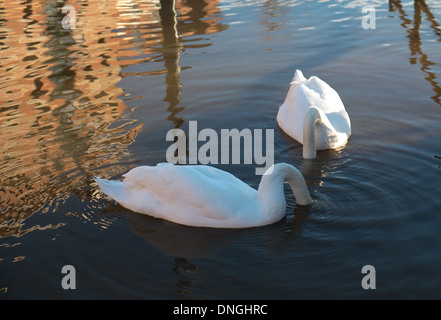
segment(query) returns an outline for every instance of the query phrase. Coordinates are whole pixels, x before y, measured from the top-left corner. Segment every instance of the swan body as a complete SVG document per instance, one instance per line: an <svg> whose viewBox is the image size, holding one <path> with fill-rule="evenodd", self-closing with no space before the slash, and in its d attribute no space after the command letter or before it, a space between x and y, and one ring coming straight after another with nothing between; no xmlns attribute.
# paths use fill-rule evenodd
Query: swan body
<svg viewBox="0 0 441 320"><path fill-rule="evenodd" d="M280 107L277 116L277 121L280 128L287 134L303 145L303 157L307 159L315 159L317 150L334 149L345 145L351 134L351 126L350 119L345 109L344 105L337 92L321 79L315 76L306 79L300 70L296 70L293 80L284 102Z"/></svg>
<svg viewBox="0 0 441 320"><path fill-rule="evenodd" d="M313 203L302 174L292 165L280 163L270 167L262 177L258 190L251 187L231 174L213 167L202 165L175 165L167 163L161 163L155 166L142 166L134 168L124 175L124 181L105 180L94 177L102 192L123 206L133 211L181 224L190 226L222 228L242 228L266 225L279 221L286 215L286 203L283 186L285 180L291 185L297 204L304 205Z"/></svg>

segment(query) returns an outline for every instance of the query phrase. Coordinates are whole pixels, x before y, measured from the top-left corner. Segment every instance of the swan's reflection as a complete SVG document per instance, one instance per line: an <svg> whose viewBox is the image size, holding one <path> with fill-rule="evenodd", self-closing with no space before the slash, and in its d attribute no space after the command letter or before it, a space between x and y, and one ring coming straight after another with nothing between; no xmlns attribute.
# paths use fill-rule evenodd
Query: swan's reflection
<svg viewBox="0 0 441 320"><path fill-rule="evenodd" d="M150 246L158 249L167 256L174 258L172 269L176 276L177 293L188 298L192 298L193 290L201 285L203 278L203 273L195 259L213 259L224 251L229 251L228 255L233 259L244 252L259 252L264 255L269 254L283 254L291 248L293 242L302 234L305 222L309 216L310 206L297 206L293 209L288 202L287 216L279 222L266 226L252 228L238 229L206 228L185 226L128 210L117 204L112 204L101 213L105 216L111 215L124 217L128 228L136 235L143 239Z"/></svg>
<svg viewBox="0 0 441 320"><path fill-rule="evenodd" d="M303 230L303 226L309 215L310 206L295 206L294 210L288 203L287 215L279 222L269 225L260 227L239 229L219 228L207 228L186 226L131 211L114 202L101 212L103 216L113 215L125 217L127 225L132 232L146 241L149 245L158 249L168 256L178 258L196 259L201 258L210 258L214 257L223 250L236 246L249 246L249 250L257 250L263 252L281 253L288 247L291 240L301 235Z"/></svg>
<svg viewBox="0 0 441 320"><path fill-rule="evenodd" d="M347 151L345 150L347 145L334 149L319 150L315 159L303 159L303 145L288 135L278 126L278 133L280 136L287 144L286 150L283 152L288 154L288 162L292 164L298 168L302 168L302 173L309 188L321 186L322 178L324 178L334 171L337 168L349 160L349 159L346 155ZM349 138L348 143L349 145L351 137Z"/></svg>
<svg viewBox="0 0 441 320"><path fill-rule="evenodd" d="M344 152L344 146L336 149L323 150L318 153L316 159L303 159L302 168L302 172L309 187L317 187L322 185L323 179L331 175L340 167L346 163L349 159Z"/></svg>
<svg viewBox="0 0 441 320"><path fill-rule="evenodd" d="M128 227L137 235L142 238L150 245L159 249L164 253L169 256L181 258L204 258L213 256L233 241L235 237L239 236L240 231L230 229L200 228L186 226L177 224L164 220L151 217L147 215L139 214L126 210L127 222Z"/></svg>

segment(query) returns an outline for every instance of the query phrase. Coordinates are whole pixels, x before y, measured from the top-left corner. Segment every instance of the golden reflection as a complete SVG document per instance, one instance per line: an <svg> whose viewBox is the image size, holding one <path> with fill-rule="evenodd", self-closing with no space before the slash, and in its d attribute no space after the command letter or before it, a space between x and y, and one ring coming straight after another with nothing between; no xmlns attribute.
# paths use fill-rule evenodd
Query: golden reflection
<svg viewBox="0 0 441 320"><path fill-rule="evenodd" d="M77 28L73 31L63 31L59 22L61 7L54 3L44 4L39 1L32 1L25 5L9 5L1 27L8 30L1 49L0 94L1 99L0 116L2 155L0 159L0 189L1 205L0 236L20 236L30 231L61 227L63 223L53 225L24 227L26 219L49 203L56 208L72 193L82 194L86 183L84 175L89 170L126 156L125 146L131 143L141 126L136 124L125 130L119 128L109 129L110 125L120 118L126 108L124 102L117 98L123 91L115 85L120 81L117 48L110 47L96 48L96 36L105 25L99 23L86 26L87 18L95 15L93 5L89 5L87 10L83 10L83 19L77 19ZM109 157L107 153L115 151L116 158Z"/></svg>
<svg viewBox="0 0 441 320"><path fill-rule="evenodd" d="M160 1L111 0L106 2L75 0L60 2L37 1L0 1L0 117L1 150L0 163L0 238L10 236L18 237L31 231L62 227L65 223L59 221L45 225L27 225L26 221L36 212L47 213L57 212L71 196L81 200L91 200L90 177L96 174L113 176L127 170L126 164L133 161L128 147L134 140L142 127L142 123L130 118L130 111L126 105L128 91L118 86L122 78L139 74L126 72L125 68L159 59L164 59L167 88L165 101L169 102L170 120L179 125L183 120L177 117L181 86L179 80L179 54L183 51L182 37L203 33L217 32L226 28L219 23L220 18L217 0L195 1L191 0L163 1L174 14L165 13ZM64 30L60 24L64 16L61 11L63 5L72 5L76 10L76 29ZM78 216L88 222L91 217L81 212ZM102 222L101 228L109 227L110 221ZM84 209L94 208L93 204Z"/></svg>
<svg viewBox="0 0 441 320"><path fill-rule="evenodd" d="M420 34L420 30L422 23L422 14L423 12L428 22L430 22L430 26L438 40L436 41L441 41L441 27L427 4L425 0L414 0L414 13L413 20L409 19L400 0L389 0L389 11L397 11L402 22L401 24L407 31L407 36L409 40L409 47L411 54L410 64L415 64L419 63L421 66L421 70L427 75L425 78L431 85L435 95L431 97L437 104L441 105L441 88L437 80L437 77L435 73L431 71L431 66L437 64L430 60L427 54L422 50L422 42Z"/></svg>
<svg viewBox="0 0 441 320"><path fill-rule="evenodd" d="M242 244L246 241L250 241L250 245L257 250L274 253L278 252L282 252L291 245L289 240L297 237L302 233L305 222L309 215L310 207L298 206L283 219L279 222L274 224L257 228L232 229L226 228L196 228L173 223L168 221L151 217L147 215L137 214L116 204L106 209L109 212L125 215L127 224L133 233L145 240L149 245L160 250L167 256L191 259L204 259L211 258L219 254L223 250L234 245L236 242ZM290 207L287 211L291 211Z"/></svg>
<svg viewBox="0 0 441 320"><path fill-rule="evenodd" d="M23 256L17 256L19 257L15 257L12 262L15 263L13 262L18 262L23 260L26 258Z"/></svg>

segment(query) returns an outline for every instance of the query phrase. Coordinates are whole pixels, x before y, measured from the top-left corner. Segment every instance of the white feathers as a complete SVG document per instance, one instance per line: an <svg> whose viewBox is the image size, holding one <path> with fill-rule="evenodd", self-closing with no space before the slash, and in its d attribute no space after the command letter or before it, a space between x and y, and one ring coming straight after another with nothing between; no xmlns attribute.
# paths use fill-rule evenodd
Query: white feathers
<svg viewBox="0 0 441 320"><path fill-rule="evenodd" d="M277 116L277 123L284 132L303 145L305 158L315 158L316 154L316 150L333 149L345 145L351 134L351 125L349 117L341 100L337 92L326 83L317 77L313 76L308 79L305 78L300 70L296 70L293 80L284 102L280 107Z"/></svg>
<svg viewBox="0 0 441 320"><path fill-rule="evenodd" d="M102 191L123 206L136 212L186 225L204 227L239 228L256 226L268 224L281 219L285 214L285 198L283 192L283 183L286 178L288 182L296 181L294 195L299 198L298 202L302 204L308 204L312 202L302 175L295 167L285 164L276 164L271 174L262 177L262 189L270 189L269 191L257 191L227 172L209 166L199 165L174 165L165 163L154 166L146 166L136 167L124 175L124 181L108 181L97 178L95 180ZM266 187L270 182L280 185L273 190Z"/></svg>

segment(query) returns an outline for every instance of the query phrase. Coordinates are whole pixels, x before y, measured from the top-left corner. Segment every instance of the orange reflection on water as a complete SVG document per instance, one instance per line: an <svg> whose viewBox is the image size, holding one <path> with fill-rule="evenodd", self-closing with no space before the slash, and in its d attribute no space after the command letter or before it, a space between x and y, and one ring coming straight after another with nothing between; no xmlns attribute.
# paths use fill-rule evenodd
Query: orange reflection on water
<svg viewBox="0 0 441 320"><path fill-rule="evenodd" d="M90 177L96 174L110 176L121 173L128 168L121 164L133 161L127 147L133 142L143 125L135 119L129 119L130 113L123 97L131 95L117 85L123 77L131 75L121 72L124 67L158 58L166 60L164 46L170 35L161 25L160 1L67 1L63 3L48 1L29 1L25 3L15 0L0 1L0 132L1 136L0 145L2 152L0 158L0 237L19 236L36 229L57 228L65 224L61 222L44 226L26 226L26 220L36 212L55 212L72 194L81 199L90 199ZM176 2L175 30L177 43L181 37L201 33L210 33L220 31L218 1L180 1ZM76 10L76 29L64 30L61 25L64 15L61 11L63 5L72 5ZM178 75L180 46L176 46L174 68L165 68L164 73Z"/></svg>

